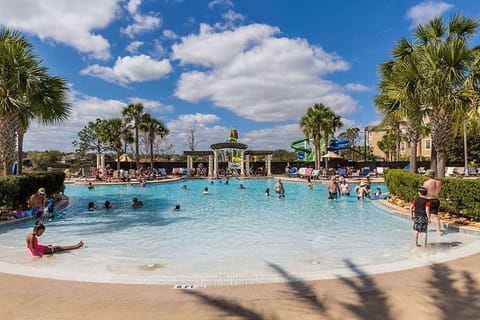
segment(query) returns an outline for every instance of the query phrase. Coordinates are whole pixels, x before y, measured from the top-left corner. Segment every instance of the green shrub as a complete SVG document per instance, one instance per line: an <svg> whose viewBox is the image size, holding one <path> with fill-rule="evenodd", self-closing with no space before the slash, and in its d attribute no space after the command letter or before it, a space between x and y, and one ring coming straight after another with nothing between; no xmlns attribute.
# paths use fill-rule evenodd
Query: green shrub
<svg viewBox="0 0 480 320"><path fill-rule="evenodd" d="M17 208L19 204L25 204L29 196L34 193L37 192L40 187L44 187L46 189L47 197L60 191L63 185L65 178L65 174L62 172L33 172L20 176L12 175L0 177L0 206L5 206L13 208Z"/></svg>
<svg viewBox="0 0 480 320"><path fill-rule="evenodd" d="M469 217L479 221L480 217L480 180L449 178L439 178L442 184L441 191L439 195L440 201L440 210ZM405 170L395 169L386 170L384 180L387 187L391 194L397 196L406 201L410 202L418 195L417 190L426 180L425 176L413 174Z"/></svg>

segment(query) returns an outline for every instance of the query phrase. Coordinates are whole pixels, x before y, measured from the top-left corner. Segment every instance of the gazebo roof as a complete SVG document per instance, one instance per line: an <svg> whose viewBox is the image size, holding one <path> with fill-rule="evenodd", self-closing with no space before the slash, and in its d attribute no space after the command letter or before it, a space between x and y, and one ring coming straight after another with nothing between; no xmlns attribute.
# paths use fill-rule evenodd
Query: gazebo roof
<svg viewBox="0 0 480 320"><path fill-rule="evenodd" d="M240 149L244 150L248 148L249 147L245 144L240 143L236 142L223 142L221 143L212 144L211 146L211 149L215 150L220 149Z"/></svg>

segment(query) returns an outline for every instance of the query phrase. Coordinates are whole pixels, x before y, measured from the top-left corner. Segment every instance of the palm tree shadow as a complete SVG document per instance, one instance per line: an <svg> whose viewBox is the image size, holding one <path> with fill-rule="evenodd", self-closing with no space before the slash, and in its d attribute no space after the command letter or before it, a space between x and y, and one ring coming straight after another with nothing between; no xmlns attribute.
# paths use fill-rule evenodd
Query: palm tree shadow
<svg viewBox="0 0 480 320"><path fill-rule="evenodd" d="M478 288L478 284L472 276L470 272L464 271L461 279L457 280L453 278L453 271L445 265L436 264L431 266L433 276L429 282L432 292L432 297L437 308L441 311L442 319L455 319L470 320L479 319L480 309L480 291ZM454 287L455 283L458 286Z"/></svg>
<svg viewBox="0 0 480 320"><path fill-rule="evenodd" d="M315 309L319 310L320 312L325 313L326 309L325 305L320 301L318 300L317 295L313 289L300 279L289 273L285 270L279 266L273 263L269 263L269 266L273 269L285 279L289 282L285 283L295 292L297 297L303 301L307 303Z"/></svg>
<svg viewBox="0 0 480 320"><path fill-rule="evenodd" d="M386 294L377 287L372 277L368 275L360 269L354 263L349 260L345 260L346 265L358 276L355 278L340 278L341 281L353 289L358 295L360 302L359 304L343 303L341 304L360 319L380 319L384 320L393 319Z"/></svg>
<svg viewBox="0 0 480 320"><path fill-rule="evenodd" d="M215 307L218 309L223 310L227 315L232 316L238 316L246 319L259 320L263 320L267 318L260 314L252 310L250 310L242 306L238 303L232 300L225 299L223 298L210 296L197 291L185 291L185 293L194 296L203 302ZM275 317L269 317L269 319L275 320Z"/></svg>

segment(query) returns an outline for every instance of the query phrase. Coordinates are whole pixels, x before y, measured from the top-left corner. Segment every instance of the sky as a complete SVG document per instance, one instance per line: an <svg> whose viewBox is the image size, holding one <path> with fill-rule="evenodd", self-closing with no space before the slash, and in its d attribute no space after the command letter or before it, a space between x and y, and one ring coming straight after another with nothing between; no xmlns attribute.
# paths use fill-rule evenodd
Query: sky
<svg viewBox="0 0 480 320"><path fill-rule="evenodd" d="M323 103L341 116L344 125L337 133L352 127L362 128L379 123L380 117L373 103L379 80L377 69L380 63L390 58L390 50L403 36L410 40L415 26L437 16L447 19L458 12L472 18L480 17L480 2L471 0L446 1L378 0L119 0L15 0L0 0L0 25L21 31L29 40L51 75L63 77L69 84L69 100L72 110L69 120L61 124L44 126L33 122L25 137L24 150L47 150L74 151L72 141L78 140L78 133L90 120L121 117L121 110L130 102L141 102L148 113L163 121L171 132L167 140L178 154L188 149L186 140L193 126L199 144L195 150L208 150L211 144L225 141L232 127L239 131L239 141L248 145L250 149L273 150L282 149L291 150L290 144L303 136L298 123L303 114L316 103ZM476 35L472 40L477 46L480 40Z"/></svg>

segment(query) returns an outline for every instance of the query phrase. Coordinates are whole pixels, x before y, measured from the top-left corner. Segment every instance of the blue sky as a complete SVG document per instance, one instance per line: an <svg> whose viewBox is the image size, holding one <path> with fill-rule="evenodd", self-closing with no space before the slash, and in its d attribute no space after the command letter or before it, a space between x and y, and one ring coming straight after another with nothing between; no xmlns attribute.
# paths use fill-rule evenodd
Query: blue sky
<svg viewBox="0 0 480 320"><path fill-rule="evenodd" d="M239 131L239 140L253 149L290 149L290 143L302 136L298 122L308 108L321 101L341 116L345 125L340 131L353 126L363 127L378 123L380 119L373 104L378 79L377 65L389 57L391 48L402 36L410 38L414 26L438 15L448 18L455 13L462 13L470 17L480 17L480 2L468 0L450 1L341 0L335 1L309 0L85 0L79 1L57 0L0 0L0 24L22 31L30 40L52 75L63 76L70 84L69 98L72 108L71 119L59 126L32 125L25 138L25 150L52 150L71 151L79 130L94 119L119 117L123 107L130 102L142 102L148 112L165 122L171 133L165 144L173 144L175 152L186 150L185 140L194 124L199 145L196 150L208 149L210 144L223 141L233 126ZM478 36L473 41L478 45Z"/></svg>

